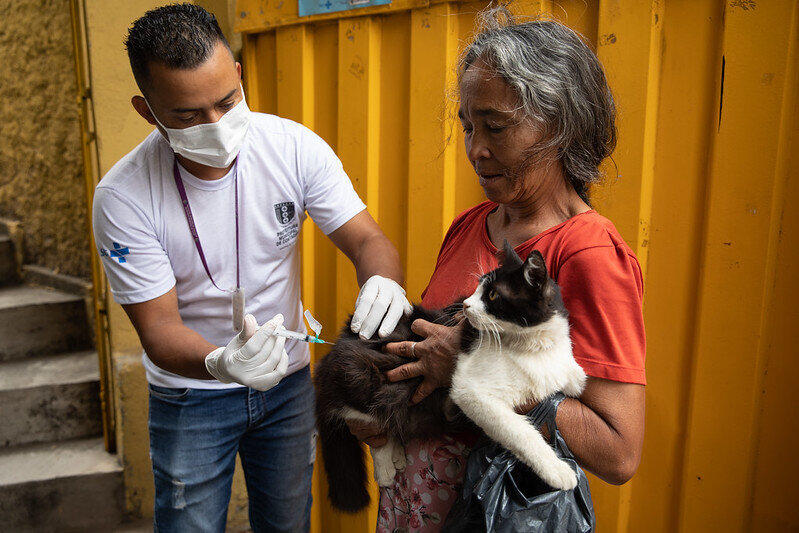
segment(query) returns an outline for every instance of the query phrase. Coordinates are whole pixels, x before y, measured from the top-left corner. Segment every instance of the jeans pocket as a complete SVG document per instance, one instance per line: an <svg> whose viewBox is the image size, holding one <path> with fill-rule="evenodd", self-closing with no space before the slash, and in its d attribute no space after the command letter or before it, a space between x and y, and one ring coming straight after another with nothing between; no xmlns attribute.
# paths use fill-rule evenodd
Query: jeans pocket
<svg viewBox="0 0 799 533"><path fill-rule="evenodd" d="M149 384L150 395L163 400L176 401L185 399L192 390L188 388L170 388Z"/></svg>

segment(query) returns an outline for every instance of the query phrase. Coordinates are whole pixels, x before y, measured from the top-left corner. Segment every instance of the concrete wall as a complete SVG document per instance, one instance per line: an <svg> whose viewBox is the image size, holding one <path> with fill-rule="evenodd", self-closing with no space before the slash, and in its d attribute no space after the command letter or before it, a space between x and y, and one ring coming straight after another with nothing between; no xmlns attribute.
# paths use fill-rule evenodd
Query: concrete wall
<svg viewBox="0 0 799 533"><path fill-rule="evenodd" d="M80 129L77 110L72 37L68 0L0 0L0 138L0 217L21 221L24 234L24 262L47 267L61 273L90 279L89 248L80 141Z"/></svg>
<svg viewBox="0 0 799 533"><path fill-rule="evenodd" d="M101 175L105 173L123 156L140 142L153 128L135 112L130 102L131 97L139 92L131 73L123 42L131 23L148 10L168 2L148 0L129 0L125 2L108 2L104 0L85 0L91 67L91 81L97 133L98 155ZM124 467L126 509L133 516L151 517L153 505L153 481L149 456L149 441L147 425L148 399L147 386L141 362L141 348L135 331L120 306L110 302L109 315L117 428L116 439L119 455ZM246 492L241 469L237 468L228 515L228 531L244 530L248 524ZM197 2L217 14L223 29L230 38L231 5L223 0L214 2Z"/></svg>

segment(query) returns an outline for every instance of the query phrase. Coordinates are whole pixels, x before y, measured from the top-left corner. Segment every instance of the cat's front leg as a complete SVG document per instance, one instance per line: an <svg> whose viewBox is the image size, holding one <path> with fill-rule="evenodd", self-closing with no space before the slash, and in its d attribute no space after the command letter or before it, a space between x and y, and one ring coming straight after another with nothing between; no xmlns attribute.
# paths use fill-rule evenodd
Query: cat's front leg
<svg viewBox="0 0 799 533"><path fill-rule="evenodd" d="M395 442L394 449L392 455L392 459L394 466L397 471L404 471L406 467L406 455L404 446L397 440Z"/></svg>
<svg viewBox="0 0 799 533"><path fill-rule="evenodd" d="M382 487L389 487L393 485L395 476L398 469L395 465L396 456L399 452L402 456L402 466L404 470L404 447L394 437L388 437L387 443L379 447L370 447L370 451L373 459L374 475L377 484Z"/></svg>
<svg viewBox="0 0 799 533"><path fill-rule="evenodd" d="M488 436L509 450L522 461L532 468L541 479L555 489L568 490L573 489L577 483L576 475L569 465L560 459L535 427L527 420L526 416L515 413L513 406L488 394L467 387L459 386L454 379L450 395L466 415L484 430Z"/></svg>
<svg viewBox="0 0 799 533"><path fill-rule="evenodd" d="M567 397L579 398L584 389L587 377L584 371L576 362L572 361L568 374L568 378L562 385L561 390Z"/></svg>

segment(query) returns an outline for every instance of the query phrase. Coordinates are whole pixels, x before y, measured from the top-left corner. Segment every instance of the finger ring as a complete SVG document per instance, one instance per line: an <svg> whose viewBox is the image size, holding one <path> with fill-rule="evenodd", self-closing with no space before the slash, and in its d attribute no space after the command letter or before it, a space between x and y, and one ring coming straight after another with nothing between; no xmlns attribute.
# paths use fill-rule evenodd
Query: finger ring
<svg viewBox="0 0 799 533"><path fill-rule="evenodd" d="M411 345L411 353L415 358L415 345L418 343L414 342Z"/></svg>

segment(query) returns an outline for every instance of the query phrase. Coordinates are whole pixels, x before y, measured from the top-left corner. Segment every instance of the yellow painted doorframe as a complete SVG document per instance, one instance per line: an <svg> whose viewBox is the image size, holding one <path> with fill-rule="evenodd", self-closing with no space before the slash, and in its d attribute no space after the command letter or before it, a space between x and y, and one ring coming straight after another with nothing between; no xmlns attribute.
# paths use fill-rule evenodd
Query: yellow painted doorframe
<svg viewBox="0 0 799 533"><path fill-rule="evenodd" d="M109 326L107 313L108 299L106 278L95 247L90 215L94 192L100 177L96 130L94 119L91 86L91 64L88 51L85 0L70 0L70 6L73 40L73 52L75 63L76 84L78 92L76 99L81 129L81 143L83 159L83 173L87 210L89 214L87 228L90 249L93 295L93 316L100 375L100 395L104 442L106 450L112 453L116 452L116 442L115 435L116 427Z"/></svg>

